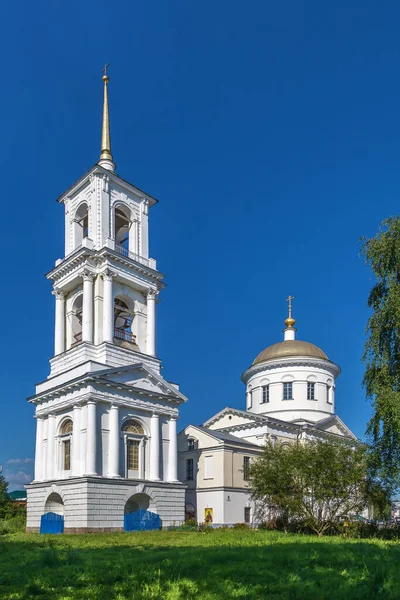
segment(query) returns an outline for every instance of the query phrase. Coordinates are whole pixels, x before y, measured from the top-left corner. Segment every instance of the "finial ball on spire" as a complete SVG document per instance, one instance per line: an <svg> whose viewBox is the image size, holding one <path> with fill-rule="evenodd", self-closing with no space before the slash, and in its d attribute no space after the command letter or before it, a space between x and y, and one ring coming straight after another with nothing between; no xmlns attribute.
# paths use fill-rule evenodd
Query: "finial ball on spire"
<svg viewBox="0 0 400 600"><path fill-rule="evenodd" d="M288 305L288 318L284 322L287 328L293 328L294 325L296 321L295 320L292 316L292 301L294 297L290 295L287 299Z"/></svg>

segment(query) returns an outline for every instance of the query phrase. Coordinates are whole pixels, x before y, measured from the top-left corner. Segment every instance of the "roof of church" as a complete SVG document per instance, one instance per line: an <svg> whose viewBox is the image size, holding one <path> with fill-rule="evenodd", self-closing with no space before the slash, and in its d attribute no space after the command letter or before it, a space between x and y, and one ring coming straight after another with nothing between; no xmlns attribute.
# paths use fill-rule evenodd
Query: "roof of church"
<svg viewBox="0 0 400 600"><path fill-rule="evenodd" d="M254 365L279 358L294 357L312 357L325 360L329 360L327 355L320 348L313 344L305 341L297 340L285 340L285 341L274 344L263 350L255 359L252 364Z"/></svg>

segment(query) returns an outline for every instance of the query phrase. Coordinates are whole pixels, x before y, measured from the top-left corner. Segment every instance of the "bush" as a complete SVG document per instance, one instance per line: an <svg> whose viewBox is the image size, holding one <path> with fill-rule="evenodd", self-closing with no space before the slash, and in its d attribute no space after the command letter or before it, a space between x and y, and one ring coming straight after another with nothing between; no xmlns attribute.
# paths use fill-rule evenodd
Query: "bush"
<svg viewBox="0 0 400 600"><path fill-rule="evenodd" d="M18 516L11 517L7 519L0 519L0 535L5 535L5 534L21 532L25 531L26 519L25 515L16 515Z"/></svg>
<svg viewBox="0 0 400 600"><path fill-rule="evenodd" d="M184 526L186 528L197 528L197 522L194 518L190 518L185 521Z"/></svg>
<svg viewBox="0 0 400 600"><path fill-rule="evenodd" d="M248 524L244 523L236 523L233 525L233 529L237 529L235 530L242 529L242 530L244 529L246 530L250 528Z"/></svg>

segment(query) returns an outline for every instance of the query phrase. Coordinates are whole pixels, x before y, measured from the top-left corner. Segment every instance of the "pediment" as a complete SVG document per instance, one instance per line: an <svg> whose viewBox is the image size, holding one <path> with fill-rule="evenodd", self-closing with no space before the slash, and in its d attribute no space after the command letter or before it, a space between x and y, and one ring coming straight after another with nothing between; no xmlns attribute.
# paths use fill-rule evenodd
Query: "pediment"
<svg viewBox="0 0 400 600"><path fill-rule="evenodd" d="M357 439L355 435L336 414L332 416L327 418L320 421L315 424L315 428L325 432L350 438Z"/></svg>
<svg viewBox="0 0 400 600"><path fill-rule="evenodd" d="M202 426L215 430L222 429L239 425L247 425L245 424L253 425L260 420L259 416L254 414L248 413L244 411L232 409L227 407L206 421Z"/></svg>
<svg viewBox="0 0 400 600"><path fill-rule="evenodd" d="M152 371L142 364L138 364L125 367L108 369L96 374L96 378L118 385L122 384L139 391L148 393L152 395L163 395L184 402L188 399L177 389L176 385L169 383L159 375Z"/></svg>

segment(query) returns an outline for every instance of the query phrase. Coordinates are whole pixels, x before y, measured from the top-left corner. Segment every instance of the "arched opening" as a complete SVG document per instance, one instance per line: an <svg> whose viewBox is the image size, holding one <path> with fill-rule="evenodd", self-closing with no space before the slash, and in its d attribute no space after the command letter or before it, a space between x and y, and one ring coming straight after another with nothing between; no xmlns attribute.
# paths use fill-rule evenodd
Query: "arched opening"
<svg viewBox="0 0 400 600"><path fill-rule="evenodd" d="M162 525L161 518L156 512L156 508L150 496L144 493L138 493L130 497L126 503L124 509L124 530L127 531L154 530L160 529Z"/></svg>
<svg viewBox="0 0 400 600"><path fill-rule="evenodd" d="M89 234L88 227L89 229L88 212L88 206L86 203L82 203L78 208L75 214L74 222L75 244L75 248L79 247L82 243L83 239L87 238Z"/></svg>
<svg viewBox="0 0 400 600"><path fill-rule="evenodd" d="M48 496L45 505L44 512L47 513L51 512L63 516L64 514L64 503L61 497L58 493L54 492Z"/></svg>
<svg viewBox="0 0 400 600"><path fill-rule="evenodd" d="M132 308L128 306L129 300L117 296L114 301L114 338L120 346L124 345L129 348L133 345L136 346L136 339L132 332L132 326L134 318L133 301L131 304Z"/></svg>
<svg viewBox="0 0 400 600"><path fill-rule="evenodd" d="M138 479L145 479L145 432L140 422L135 419L128 419L123 424L121 430L124 436L125 458L125 472L127 478Z"/></svg>
<svg viewBox="0 0 400 600"><path fill-rule="evenodd" d="M143 493L139 493L134 495L129 498L125 505L124 514L128 514L140 510L148 510L150 506L151 499L148 495Z"/></svg>
<svg viewBox="0 0 400 600"><path fill-rule="evenodd" d="M71 347L72 347L82 342L82 312L83 294L79 294L75 299L72 307L71 316Z"/></svg>
<svg viewBox="0 0 400 600"><path fill-rule="evenodd" d="M59 436L61 441L61 469L64 471L71 471L71 444L73 429L73 421L69 418L62 422L59 432Z"/></svg>
<svg viewBox="0 0 400 600"><path fill-rule="evenodd" d="M129 238L131 225L131 214L129 208L123 205L118 205L115 207L114 218L114 236L116 247L116 249L126 255L128 255L130 246L129 242Z"/></svg>

